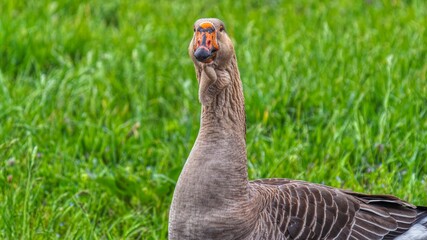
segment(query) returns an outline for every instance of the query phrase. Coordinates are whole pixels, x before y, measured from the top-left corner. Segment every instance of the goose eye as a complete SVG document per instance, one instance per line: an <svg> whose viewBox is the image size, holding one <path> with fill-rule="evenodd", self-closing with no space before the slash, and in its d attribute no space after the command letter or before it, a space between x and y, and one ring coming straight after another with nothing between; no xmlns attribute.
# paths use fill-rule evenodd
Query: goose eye
<svg viewBox="0 0 427 240"><path fill-rule="evenodd" d="M195 25L193 28L194 33L196 30Z"/></svg>
<svg viewBox="0 0 427 240"><path fill-rule="evenodd" d="M219 31L220 29L220 33L221 32L225 30L223 25L221 25Z"/></svg>

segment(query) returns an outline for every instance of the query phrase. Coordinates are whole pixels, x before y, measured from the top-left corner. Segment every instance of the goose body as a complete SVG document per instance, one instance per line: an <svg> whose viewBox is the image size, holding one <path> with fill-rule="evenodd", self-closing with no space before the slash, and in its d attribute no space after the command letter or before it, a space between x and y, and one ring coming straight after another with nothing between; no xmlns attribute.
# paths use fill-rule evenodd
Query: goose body
<svg viewBox="0 0 427 240"><path fill-rule="evenodd" d="M264 239L268 240L281 239L368 239L427 240L427 208L415 206L392 196L386 195L367 195L302 181L283 179L263 179L249 182L247 172L246 139L246 127L243 92L233 45L225 30L224 24L219 19L199 19L194 26L194 35L189 47L189 53L194 63L199 84L199 99L202 105L201 124L199 134L177 182L169 215L169 239Z"/></svg>

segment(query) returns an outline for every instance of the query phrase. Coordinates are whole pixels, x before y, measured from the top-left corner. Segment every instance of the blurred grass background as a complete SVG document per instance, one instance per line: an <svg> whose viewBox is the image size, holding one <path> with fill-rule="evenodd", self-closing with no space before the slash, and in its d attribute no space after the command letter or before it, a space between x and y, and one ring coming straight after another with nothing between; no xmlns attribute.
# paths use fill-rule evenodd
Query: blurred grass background
<svg viewBox="0 0 427 240"><path fill-rule="evenodd" d="M417 204L427 205L427 59L426 50L427 2L422 0L320 1L230 1L136 1L6 0L0 2L0 192L0 239L166 239L168 210L175 183L198 132L200 108L193 65L187 53L187 47L193 33L192 25L199 17L217 17L222 19L235 43L245 94L247 111L249 172L251 178L280 177L295 178L370 193L390 193Z"/></svg>

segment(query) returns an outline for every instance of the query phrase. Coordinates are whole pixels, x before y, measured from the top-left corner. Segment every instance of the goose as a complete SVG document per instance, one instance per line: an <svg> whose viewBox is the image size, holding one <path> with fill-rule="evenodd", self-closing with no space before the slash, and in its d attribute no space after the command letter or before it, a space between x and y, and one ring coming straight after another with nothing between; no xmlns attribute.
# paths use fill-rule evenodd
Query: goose
<svg viewBox="0 0 427 240"><path fill-rule="evenodd" d="M264 239L268 240L281 239L368 239L427 240L427 207L418 207L390 195L369 195L297 180L283 179L270 179L248 181L246 143L246 128L243 90L233 44L221 20L213 18L198 19L194 25L194 34L189 46L189 54L194 64L199 85L198 94L202 106L200 128L197 138L176 184L169 213L168 235L169 239L222 239Z"/></svg>

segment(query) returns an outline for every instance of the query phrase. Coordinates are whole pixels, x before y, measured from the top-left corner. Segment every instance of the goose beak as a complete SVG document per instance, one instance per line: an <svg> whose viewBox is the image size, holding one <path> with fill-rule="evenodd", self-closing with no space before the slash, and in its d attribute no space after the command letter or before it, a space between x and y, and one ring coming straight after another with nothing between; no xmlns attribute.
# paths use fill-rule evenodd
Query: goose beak
<svg viewBox="0 0 427 240"><path fill-rule="evenodd" d="M204 22L197 26L196 28L193 48L194 52L194 56L197 61L204 63L209 63L213 61L216 57L216 53L219 49L217 39L217 35L215 27L211 22Z"/></svg>

